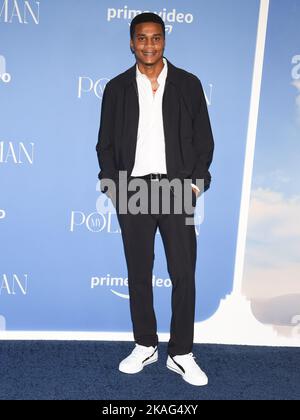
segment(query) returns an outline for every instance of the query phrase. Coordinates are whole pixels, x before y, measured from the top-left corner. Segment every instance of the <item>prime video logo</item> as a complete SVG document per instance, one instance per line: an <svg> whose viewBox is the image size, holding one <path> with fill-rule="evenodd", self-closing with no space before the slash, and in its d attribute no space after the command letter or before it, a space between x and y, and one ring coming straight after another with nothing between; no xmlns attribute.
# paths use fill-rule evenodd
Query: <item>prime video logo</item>
<svg viewBox="0 0 300 420"><path fill-rule="evenodd" d="M128 278L116 277L111 277L109 274L105 277L95 277L97 276L91 278L90 285L91 289L95 289L99 287L104 287L109 288L112 293L117 296L123 299L129 299L129 293L122 293L113 289L128 287ZM152 286L158 288L172 288L172 283L170 278L164 279L158 278L153 274L152 281Z"/></svg>
<svg viewBox="0 0 300 420"><path fill-rule="evenodd" d="M9 83L11 80L11 76L10 74L6 72L6 60L4 56L0 55L0 81L1 81L5 83Z"/></svg>
<svg viewBox="0 0 300 420"><path fill-rule="evenodd" d="M168 11L164 7L161 12L152 11L160 16L165 23L166 32L170 34L172 32L173 26L172 24L177 23L185 23L190 24L193 22L194 18L193 14L189 13L180 13L175 9L170 10L172 11ZM124 6L124 9L107 8L107 21L110 22L116 19L130 20L131 21L135 16L144 12L149 12L149 10L144 10L128 9L128 6Z"/></svg>

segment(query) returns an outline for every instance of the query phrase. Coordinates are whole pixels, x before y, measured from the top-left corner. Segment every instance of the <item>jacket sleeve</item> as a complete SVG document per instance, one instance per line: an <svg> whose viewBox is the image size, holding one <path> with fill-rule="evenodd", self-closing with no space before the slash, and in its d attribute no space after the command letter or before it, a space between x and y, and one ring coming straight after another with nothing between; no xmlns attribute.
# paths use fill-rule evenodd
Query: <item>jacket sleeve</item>
<svg viewBox="0 0 300 420"><path fill-rule="evenodd" d="M100 127L98 134L98 141L96 147L97 154L100 170L98 177L100 181L104 178L115 179L117 174L114 155L113 135L114 113L114 96L112 88L111 88L109 81L104 90L103 95L101 109ZM103 189L101 188L101 192L106 192L107 188Z"/></svg>
<svg viewBox="0 0 300 420"><path fill-rule="evenodd" d="M214 142L207 106L205 97L201 82L195 75L194 77L193 88L192 92L194 113L193 118L193 145L196 152L196 163L192 175L192 182L196 185L196 179L204 179L204 191L209 189L211 181L211 176L209 169L213 158L214 148Z"/></svg>

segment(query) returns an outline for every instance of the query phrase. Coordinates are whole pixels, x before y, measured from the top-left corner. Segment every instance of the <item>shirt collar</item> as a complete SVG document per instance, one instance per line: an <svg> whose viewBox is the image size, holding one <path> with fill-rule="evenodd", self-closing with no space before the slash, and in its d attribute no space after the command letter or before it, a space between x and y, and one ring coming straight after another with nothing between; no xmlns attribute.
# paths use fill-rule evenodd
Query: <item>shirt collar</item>
<svg viewBox="0 0 300 420"><path fill-rule="evenodd" d="M157 79L158 81L158 83L160 83L165 80L167 76L168 68L167 60L163 57L163 60L164 66L159 75ZM136 76L139 77L148 77L140 71L138 66L136 63Z"/></svg>

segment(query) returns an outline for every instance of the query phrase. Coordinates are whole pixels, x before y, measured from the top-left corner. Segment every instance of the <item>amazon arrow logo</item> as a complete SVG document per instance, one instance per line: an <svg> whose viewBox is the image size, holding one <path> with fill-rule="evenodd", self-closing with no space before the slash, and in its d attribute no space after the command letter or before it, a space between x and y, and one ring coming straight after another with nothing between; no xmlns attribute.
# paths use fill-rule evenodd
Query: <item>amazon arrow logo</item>
<svg viewBox="0 0 300 420"><path fill-rule="evenodd" d="M124 299L129 299L129 295L120 293L115 291L111 289L110 289L112 293L119 297L123 298Z"/></svg>

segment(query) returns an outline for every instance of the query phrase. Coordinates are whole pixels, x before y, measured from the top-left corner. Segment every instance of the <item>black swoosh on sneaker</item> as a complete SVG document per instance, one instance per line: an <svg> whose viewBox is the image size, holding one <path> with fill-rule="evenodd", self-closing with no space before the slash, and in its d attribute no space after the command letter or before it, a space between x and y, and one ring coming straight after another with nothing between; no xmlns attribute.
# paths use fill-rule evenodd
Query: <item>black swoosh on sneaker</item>
<svg viewBox="0 0 300 420"><path fill-rule="evenodd" d="M156 347L152 355L151 355L144 360L143 361L142 363L146 362L147 360L154 356L155 353L157 352L158 348Z"/></svg>
<svg viewBox="0 0 300 420"><path fill-rule="evenodd" d="M170 354L170 356L174 363L178 366L181 371L185 374L185 369L178 363L174 360L174 356L173 358Z"/></svg>

